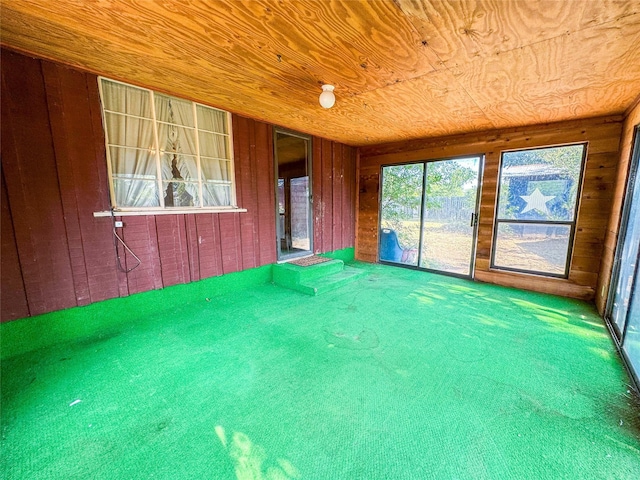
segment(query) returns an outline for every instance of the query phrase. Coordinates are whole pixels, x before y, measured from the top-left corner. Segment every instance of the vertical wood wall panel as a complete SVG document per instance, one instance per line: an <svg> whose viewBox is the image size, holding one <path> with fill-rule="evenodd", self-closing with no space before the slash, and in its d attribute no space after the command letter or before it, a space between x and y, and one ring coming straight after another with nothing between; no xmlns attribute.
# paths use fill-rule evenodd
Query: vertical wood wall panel
<svg viewBox="0 0 640 480"><path fill-rule="evenodd" d="M238 206L248 209L246 213L232 213L115 217L125 224L116 230L141 261L139 267L127 274L117 269L112 217L95 218L92 213L110 209L106 155L97 80L94 75L2 50L2 172L3 176L2 195L2 305L0 317L3 321L197 280L276 262L275 197L272 126L252 119L233 116L233 128ZM353 226L349 217L354 211L354 186L349 184L349 174L355 179L355 165L352 161L353 149L323 139L313 138L314 249L317 253L353 246ZM137 260L121 246L117 246L123 269L133 268Z"/></svg>
<svg viewBox="0 0 640 480"><path fill-rule="evenodd" d="M25 317L29 315L29 310L24 285L13 227L10 208L5 185L4 174L2 174L0 190L0 211L1 223L0 228L2 233L0 254L2 259L2 277L0 294L2 305L2 316L1 321L5 321Z"/></svg>
<svg viewBox="0 0 640 480"><path fill-rule="evenodd" d="M355 246L354 229L356 194L355 190L356 168L356 149L341 144L318 138L314 138L312 155L313 161L313 177L314 217L313 221L314 229L314 249L316 253L336 250Z"/></svg>
<svg viewBox="0 0 640 480"><path fill-rule="evenodd" d="M349 197L346 200L346 205L348 213L348 224L347 235L343 240L343 248L346 248L355 246L356 216L357 194L357 149L351 148L351 152L349 168L349 177L346 183L350 189Z"/></svg>
<svg viewBox="0 0 640 480"><path fill-rule="evenodd" d="M113 257L118 257L116 271L119 296L128 296L130 292L129 293L128 275L122 270L126 270L127 257L125 250L118 240L117 242L114 236L112 237L114 250ZM116 217L115 221L125 221L125 217ZM122 239L123 232L121 228L119 233Z"/></svg>
<svg viewBox="0 0 640 480"><path fill-rule="evenodd" d="M347 222L352 223L352 219L350 217L350 210L348 204L348 200L352 189L350 179L350 173L349 173L351 162L352 148L347 146L342 146L343 163L342 174L341 209L340 228L341 232L340 241L339 241L341 248L345 243L345 238L348 234L349 227Z"/></svg>
<svg viewBox="0 0 640 480"><path fill-rule="evenodd" d="M196 215L184 215L185 222L187 249L189 261L189 265L191 281L197 281L203 278L200 271L200 255L206 256L208 249L210 256L214 254L212 241L208 242L204 248L200 247L198 232L196 225ZM213 239L213 233L211 233L211 239ZM212 226L210 231L213 232Z"/></svg>
<svg viewBox="0 0 640 480"><path fill-rule="evenodd" d="M196 215L186 215L195 221L195 226L194 237L192 241L193 248L198 252L198 263L197 267L200 278L206 278L223 274L221 258L220 237L217 215L213 214L198 214Z"/></svg>
<svg viewBox="0 0 640 480"><path fill-rule="evenodd" d="M72 263L77 303L81 305L118 296L117 277L111 237L112 221L106 217L96 222L92 212L101 208L108 200L108 188L105 155L95 148L95 138L102 138L101 123L96 131L95 116L100 114L89 106L98 98L97 85L93 76L43 61L42 66L46 86L51 127L57 163L58 176Z"/></svg>
<svg viewBox="0 0 640 480"><path fill-rule="evenodd" d="M234 117L233 127L234 137L234 152L237 183L237 196L238 204L247 209L247 213L243 213L239 216L242 257L242 269L254 268L257 264L255 243L256 235L256 224L254 215L256 211L256 201L252 182L254 174L252 170L252 158L255 154L255 130L254 123L245 118L239 117ZM241 141L247 139L249 141Z"/></svg>
<svg viewBox="0 0 640 480"><path fill-rule="evenodd" d="M379 176L381 165L403 163L413 161L450 158L465 155L485 154L475 266L475 278L482 281L589 300L594 299L600 271L600 263L603 253L603 238L609 221L621 130L621 117L602 117L591 119L438 138L418 140L361 148L359 176L358 247L356 258L366 261L377 261L378 245ZM493 245L493 228L500 156L503 150L522 149L580 142L588 142L588 152L578 213L572 258L567 280L491 269L490 262Z"/></svg>
<svg viewBox="0 0 640 480"><path fill-rule="evenodd" d="M185 215L179 215L177 218L178 235L180 239L180 244L179 259L175 262L178 269L178 277L176 283L189 283L191 277L188 246L187 239L187 230L185 218ZM165 286L167 286L167 282L163 282Z"/></svg>
<svg viewBox="0 0 640 480"><path fill-rule="evenodd" d="M239 215L241 220L245 216L251 220L250 226L251 228L248 243L252 249L251 264L245 264L244 268L253 268L261 265L260 258L260 221L258 209L258 190L257 179L258 175L257 162L257 130L258 124L253 121L250 130L250 136L251 142L249 152L249 163L247 167L249 170L249 175L246 183L243 182L244 197L248 202L245 207L248 211L245 215ZM245 227L242 225L241 230L246 236ZM243 247L243 259L245 249Z"/></svg>
<svg viewBox="0 0 640 480"><path fill-rule="evenodd" d="M241 270L242 252L239 231L239 226L238 213L231 213L227 214L216 214L218 220L220 233L220 245L222 256L222 268L224 274L235 272Z"/></svg>
<svg viewBox="0 0 640 480"><path fill-rule="evenodd" d="M93 150L77 155L78 161L74 164L77 182L79 217L83 238L91 300L93 303L120 295L120 285L126 285L126 278L123 273L117 271L116 266L113 231L113 219L97 219L92 216L94 212L109 206L110 199L102 117L97 79L92 74L85 74L85 79L88 104L86 108L90 117L87 122L92 128L85 133L93 139ZM72 139L71 144L75 150L75 143Z"/></svg>
<svg viewBox="0 0 640 480"><path fill-rule="evenodd" d="M313 246L315 254L323 251L322 247L324 242L323 228L324 214L324 204L323 200L325 196L323 193L323 179L322 156L322 143L321 139L314 137L312 141L312 175L313 215L313 229L314 239Z"/></svg>
<svg viewBox="0 0 640 480"><path fill-rule="evenodd" d="M261 122L255 122L255 140L256 146L255 153L256 157L255 161L256 167L254 175L258 205L256 210L258 217L259 234L257 239L259 246L259 265L274 263L277 259L276 246L275 213L275 191L274 182L275 175L273 153L273 131L270 126Z"/></svg>
<svg viewBox="0 0 640 480"><path fill-rule="evenodd" d="M340 249L342 241L342 200L343 202L342 194L344 177L343 172L343 166L342 149L340 144L334 144L331 157L332 159L332 195L333 199L332 206L332 241L331 250Z"/></svg>
<svg viewBox="0 0 640 480"><path fill-rule="evenodd" d="M333 190L333 184L332 143L325 139L321 139L321 146L322 150L321 154L322 176L321 178L323 195L320 202L321 210L315 213L320 214L322 221L321 229L322 227L323 242L321 246L321 251L333 251Z"/></svg>
<svg viewBox="0 0 640 480"><path fill-rule="evenodd" d="M40 63L19 55L3 52L2 61L2 167L4 172L18 251L30 313L35 314L72 307L77 304L65 224L49 118L45 87Z"/></svg>
<svg viewBox="0 0 640 480"><path fill-rule="evenodd" d="M189 262L184 215L162 215L156 217L156 228L158 243L158 250L160 261L160 266L163 286L167 286L190 282Z"/></svg>
<svg viewBox="0 0 640 480"><path fill-rule="evenodd" d="M154 216L141 216L139 217L124 217L124 225L122 236L128 246L140 260L140 265L127 274L129 294L162 288L162 279L158 246L158 238ZM138 262L127 250L125 254L127 270L131 268ZM120 251L124 251L121 246Z"/></svg>
<svg viewBox="0 0 640 480"><path fill-rule="evenodd" d="M355 148L345 146L343 149L343 173L342 205L341 226L342 234L340 244L341 248L345 248L353 237L354 225L354 212L355 198L354 194L355 190Z"/></svg>
<svg viewBox="0 0 640 480"><path fill-rule="evenodd" d="M65 105L60 79L58 74L63 68L49 63L43 63L42 68L46 91L54 151L56 152L58 179L62 204L64 212L64 221L69 250L76 300L79 305L86 305L90 303L88 279L84 257L83 244L78 215L78 203L74 186L75 182L73 168L73 152L69 152L69 144L67 133L75 130L67 129L64 123L67 118L76 118L72 115L66 116L62 110L66 108L73 108L75 104ZM69 88L86 92L82 74L77 71L77 75L70 75L66 82ZM86 150L85 145L87 137L83 135L79 138L77 151Z"/></svg>
<svg viewBox="0 0 640 480"><path fill-rule="evenodd" d="M356 233L358 240L356 254L357 259L367 262L376 262L378 258L378 199L380 182L379 167L361 167L358 172L359 178L359 183L358 200L359 208L357 213L358 219L358 230Z"/></svg>

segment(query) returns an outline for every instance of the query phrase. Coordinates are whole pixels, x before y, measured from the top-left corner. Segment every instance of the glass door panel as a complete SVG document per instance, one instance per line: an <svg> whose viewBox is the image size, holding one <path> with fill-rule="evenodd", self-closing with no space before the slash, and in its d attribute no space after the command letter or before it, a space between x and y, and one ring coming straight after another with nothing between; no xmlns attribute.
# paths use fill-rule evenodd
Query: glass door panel
<svg viewBox="0 0 640 480"><path fill-rule="evenodd" d="M623 211L619 243L616 249L615 263L612 275L610 295L607 311L608 317L615 329L619 339L623 336L628 316L635 274L638 267L638 259L640 247L640 147L640 130L636 130L634 150L625 203Z"/></svg>
<svg viewBox="0 0 640 480"><path fill-rule="evenodd" d="M628 310L628 322L625 329L623 344L623 349L632 368L635 373L636 377L640 379L640 277L640 269L636 269L636 277L633 289L630 293L630 300Z"/></svg>
<svg viewBox="0 0 640 480"><path fill-rule="evenodd" d="M309 205L309 176L293 178L290 181L291 229L291 244L294 249L310 251L310 233L309 228L310 224Z"/></svg>
<svg viewBox="0 0 640 480"><path fill-rule="evenodd" d="M471 157L430 162L426 164L426 185L423 208L422 241L419 267L465 276L471 276L475 249L475 241L477 225L477 210L481 157Z"/></svg>
<svg viewBox="0 0 640 480"><path fill-rule="evenodd" d="M382 189L380 210L379 261L397 263L415 266L417 265L420 230L422 196L424 176L424 163L382 167Z"/></svg>
<svg viewBox="0 0 640 480"><path fill-rule="evenodd" d="M274 133L274 148L276 183L276 222L278 259L283 260L308 255L312 252L311 181L310 183L311 161L310 137L276 129Z"/></svg>
<svg viewBox="0 0 640 480"><path fill-rule="evenodd" d="M624 356L627 360L637 382L640 382L640 127L636 127L633 155L631 161L631 167L623 211L620 231L611 282L606 314L621 345Z"/></svg>
<svg viewBox="0 0 640 480"><path fill-rule="evenodd" d="M619 336L624 332L626 320L630 310L630 303L634 279L634 275L638 265L638 253L640 245L640 196L636 193L633 199L622 253L619 259L619 271L614 295L612 304L611 317L612 322L616 325Z"/></svg>

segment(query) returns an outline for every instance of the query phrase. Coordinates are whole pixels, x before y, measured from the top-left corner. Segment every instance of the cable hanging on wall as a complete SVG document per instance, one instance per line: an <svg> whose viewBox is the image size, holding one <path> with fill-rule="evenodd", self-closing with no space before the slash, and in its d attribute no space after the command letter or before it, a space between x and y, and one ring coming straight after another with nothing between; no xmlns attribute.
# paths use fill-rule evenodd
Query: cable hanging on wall
<svg viewBox="0 0 640 480"><path fill-rule="evenodd" d="M114 214L113 208L111 208L111 214L113 229L114 240L114 244L116 259L116 264L118 269L126 274L130 273L132 271L136 268L141 265L141 261L137 255L130 249L122 238L118 234L116 230L116 222ZM126 251L130 253L136 260L137 264L132 267L126 270L122 265L119 252L118 241L124 247Z"/></svg>

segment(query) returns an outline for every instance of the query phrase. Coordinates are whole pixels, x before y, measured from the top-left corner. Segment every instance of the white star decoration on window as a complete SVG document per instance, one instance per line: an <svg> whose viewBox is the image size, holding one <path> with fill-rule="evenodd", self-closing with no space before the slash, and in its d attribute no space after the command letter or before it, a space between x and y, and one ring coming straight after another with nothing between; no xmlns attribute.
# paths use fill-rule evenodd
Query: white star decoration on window
<svg viewBox="0 0 640 480"><path fill-rule="evenodd" d="M550 213L546 205L546 203L555 198L555 196L546 196L542 194L540 190L537 187L530 195L520 196L526 202L526 206L524 208L521 213L525 213L532 210L536 210L541 213L546 215L550 214Z"/></svg>

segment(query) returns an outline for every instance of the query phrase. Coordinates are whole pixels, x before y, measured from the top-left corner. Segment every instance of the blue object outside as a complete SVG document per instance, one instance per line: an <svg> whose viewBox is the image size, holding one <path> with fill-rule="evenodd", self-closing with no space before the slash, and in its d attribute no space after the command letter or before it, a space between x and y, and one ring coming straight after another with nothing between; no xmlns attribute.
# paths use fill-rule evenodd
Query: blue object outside
<svg viewBox="0 0 640 480"><path fill-rule="evenodd" d="M380 234L380 248L379 250L380 260L385 261L400 262L403 254L403 250L398 241L397 233L393 229L382 228Z"/></svg>

